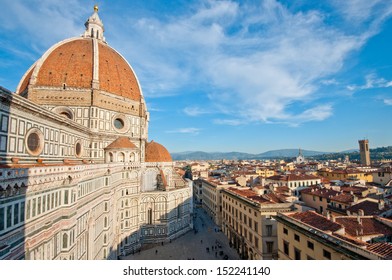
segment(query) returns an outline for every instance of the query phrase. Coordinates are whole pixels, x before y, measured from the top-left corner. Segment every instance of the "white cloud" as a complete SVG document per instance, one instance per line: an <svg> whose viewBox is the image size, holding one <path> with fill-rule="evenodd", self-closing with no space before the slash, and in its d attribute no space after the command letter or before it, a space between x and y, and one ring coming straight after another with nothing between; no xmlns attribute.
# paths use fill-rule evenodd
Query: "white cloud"
<svg viewBox="0 0 392 280"><path fill-rule="evenodd" d="M320 121L328 118L333 115L332 114L332 106L329 104L325 105L320 105L313 108L308 109L301 113L291 118L294 120L294 123L299 123L311 121Z"/></svg>
<svg viewBox="0 0 392 280"><path fill-rule="evenodd" d="M166 133L185 134L199 135L197 134L199 134L201 129L197 128L189 127L191 128L182 128L174 130L166 131Z"/></svg>
<svg viewBox="0 0 392 280"><path fill-rule="evenodd" d="M208 110L194 106L190 107L185 107L183 110L184 113L189 116L197 116L205 114L209 114L210 112Z"/></svg>
<svg viewBox="0 0 392 280"><path fill-rule="evenodd" d="M319 87L334 84L334 75L339 72L350 54L359 50L378 29L382 22L392 14L392 5L390 1L372 0L335 1L329 15L317 10L294 12L276 0L252 1L241 2L225 0L221 1L204 0L195 2L187 9L178 14L170 14L160 17L127 13L113 15L101 13L109 44L118 50L129 60L140 80L146 98L185 94L195 89L211 98L210 109L228 116L215 122L225 124L239 120L262 122L302 123L309 121L322 121L333 113L332 105L323 105L318 101ZM8 12L0 19L0 23L5 30L20 30L21 36L39 44L81 34L88 7L77 0L68 1L66 5L62 2L48 0L40 1L34 0L27 7L21 0L7 2ZM199 105L186 107L183 113L192 116L209 113ZM339 12L347 19L345 29L327 19ZM291 104L298 104L305 108L302 113L295 113ZM366 82L367 86L383 85L381 81ZM346 28L352 19L352 28ZM350 89L354 90L359 86L352 85ZM389 81L383 81L385 87Z"/></svg>
<svg viewBox="0 0 392 280"><path fill-rule="evenodd" d="M384 99L383 102L384 100L384 104L391 106L392 106L392 99Z"/></svg>
<svg viewBox="0 0 392 280"><path fill-rule="evenodd" d="M69 37L78 36L84 32L83 25L82 25L87 18L83 18L89 7L92 13L91 6L82 5L80 0L70 0L65 3L63 1L41 0L22 1L15 0L7 2L7 12L4 12L0 18L0 24L5 31L10 32L18 32L18 34L23 40L28 41L32 44L39 45L39 49L46 48L51 44Z"/></svg>
<svg viewBox="0 0 392 280"><path fill-rule="evenodd" d="M166 111L161 108L157 107L153 104L147 104L147 107L148 111L153 112L161 112Z"/></svg>
<svg viewBox="0 0 392 280"><path fill-rule="evenodd" d="M339 85L339 82L335 79L329 79L325 80L321 80L320 83L327 86L332 85Z"/></svg>
<svg viewBox="0 0 392 280"><path fill-rule="evenodd" d="M368 21L372 16L376 14L380 17L387 15L391 12L391 6L387 2L389 1L381 0L352 0L348 1L334 0L332 2L335 7L339 11L343 14L347 21L360 23L364 23Z"/></svg>
<svg viewBox="0 0 392 280"><path fill-rule="evenodd" d="M379 78L374 74L370 74L365 77L366 83L363 85L351 85L347 86L347 90L348 89L351 91L364 90L376 88L385 88L392 87L392 81L388 81L383 78Z"/></svg>
<svg viewBox="0 0 392 280"><path fill-rule="evenodd" d="M145 94L149 96L167 91L180 94L188 88L203 86L214 89L209 94L212 106L220 112L228 115L228 120L218 120L218 122L227 124L234 116L251 121L265 122L320 121L331 116L333 110L332 105L324 106L317 103L318 88L322 85L337 83L331 76L340 71L347 57L353 52L359 50L370 36L365 28L360 35L347 34L337 26L332 26L325 23L325 15L318 11L312 10L305 12L293 13L276 0L266 0L257 5L247 3L240 6L235 1L204 1L193 14L175 16L166 21L155 18L145 18L139 19L132 32L143 37L131 45L141 45L135 49L145 59L136 63L142 68L141 75L148 77L143 79ZM189 106L183 110L187 115L194 116L207 113L199 107ZM294 102L307 107L303 113L294 114L289 108ZM165 85L160 88L154 88L160 81ZM325 113L316 112L315 107ZM150 83L150 77L155 77Z"/></svg>
<svg viewBox="0 0 392 280"><path fill-rule="evenodd" d="M216 119L212 121L214 122L212 123L222 125L237 126L241 125L245 123L243 120L235 119Z"/></svg>

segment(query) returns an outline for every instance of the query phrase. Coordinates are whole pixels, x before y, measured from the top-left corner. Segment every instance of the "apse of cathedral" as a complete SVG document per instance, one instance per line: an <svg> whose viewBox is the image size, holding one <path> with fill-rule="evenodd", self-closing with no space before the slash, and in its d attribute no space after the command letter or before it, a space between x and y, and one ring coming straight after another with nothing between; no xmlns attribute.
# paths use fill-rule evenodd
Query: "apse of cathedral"
<svg viewBox="0 0 392 280"><path fill-rule="evenodd" d="M130 64L105 41L104 26L98 14L98 7L94 6L94 11L85 24L85 31L82 36L64 40L51 47L27 71L20 81L15 93L0 87L1 108L0 113L0 259L113 259L136 251L144 244L170 241L191 229L192 193L191 186L176 173L170 154L164 146L148 139L149 115L139 82Z"/></svg>

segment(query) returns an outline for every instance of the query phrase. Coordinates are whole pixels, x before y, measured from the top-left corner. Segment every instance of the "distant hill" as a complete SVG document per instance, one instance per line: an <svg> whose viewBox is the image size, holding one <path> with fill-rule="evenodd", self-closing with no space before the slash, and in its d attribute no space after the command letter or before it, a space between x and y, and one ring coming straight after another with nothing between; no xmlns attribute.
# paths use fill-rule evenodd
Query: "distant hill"
<svg viewBox="0 0 392 280"><path fill-rule="evenodd" d="M231 160L236 159L240 160L241 159L249 159L254 158L255 155L245 153L235 152L230 152L226 153L220 152L210 152L210 153L199 151L192 151L194 152L189 152L171 153L173 160L214 160L227 159Z"/></svg>
<svg viewBox="0 0 392 280"><path fill-rule="evenodd" d="M359 152L359 149L348 149L350 150L346 150L339 152L342 153L350 153Z"/></svg>
<svg viewBox="0 0 392 280"><path fill-rule="evenodd" d="M350 160L355 160L359 161L360 159L360 154L358 149L353 149L351 150L350 150L338 153L332 153L321 155L312 156L313 159L318 160L336 160L340 158L341 160L345 155L349 156ZM370 149L370 156L371 160L375 160L392 159L392 146L388 146L386 147L380 147L372 149Z"/></svg>
<svg viewBox="0 0 392 280"><path fill-rule="evenodd" d="M200 151L173 153L171 153L173 160L218 160L222 159L233 160L259 159L287 158L297 157L298 153L298 149L282 149L278 150L273 150L258 154L253 154L237 152L225 152L227 153L219 152L211 152L209 153ZM329 154L326 152L320 152L316 151L302 150L302 154L306 157L316 156L325 154Z"/></svg>
<svg viewBox="0 0 392 280"><path fill-rule="evenodd" d="M171 153L173 160L219 160L224 159L231 160L266 159L272 159L293 158L298 155L298 149L281 149L277 150L273 150L258 154L253 154L237 152L212 152L192 151L175 153ZM317 160L334 160L342 158L346 155L350 156L350 160L359 160L359 153L358 149L351 149L337 153L313 151L307 150L302 150L302 154L307 158L311 158ZM387 147L382 147L370 149L371 160L392 159L392 145Z"/></svg>
<svg viewBox="0 0 392 280"><path fill-rule="evenodd" d="M296 149L281 149L279 150L273 150L269 151L256 155L258 159L259 158L278 158L297 157L300 150ZM328 154L328 152L323 152L306 150L302 150L302 154L306 157L315 156L324 154Z"/></svg>

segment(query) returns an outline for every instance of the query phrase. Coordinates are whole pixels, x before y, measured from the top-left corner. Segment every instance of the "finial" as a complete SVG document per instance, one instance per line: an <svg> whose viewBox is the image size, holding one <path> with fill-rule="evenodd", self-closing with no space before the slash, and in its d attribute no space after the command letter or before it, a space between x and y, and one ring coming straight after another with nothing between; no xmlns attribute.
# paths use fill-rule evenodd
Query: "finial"
<svg viewBox="0 0 392 280"><path fill-rule="evenodd" d="M104 31L104 27L102 22L98 14L99 9L97 4L94 5L94 10L93 14L89 17L85 24L86 30L83 35L84 38L94 38L102 41L105 42L105 39L103 35Z"/></svg>

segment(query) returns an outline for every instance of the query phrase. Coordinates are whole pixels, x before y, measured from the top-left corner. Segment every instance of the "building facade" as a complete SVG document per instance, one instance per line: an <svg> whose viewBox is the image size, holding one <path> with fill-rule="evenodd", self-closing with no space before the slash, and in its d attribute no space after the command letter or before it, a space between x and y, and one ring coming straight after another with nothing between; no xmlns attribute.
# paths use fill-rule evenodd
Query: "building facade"
<svg viewBox="0 0 392 280"><path fill-rule="evenodd" d="M149 116L139 82L129 63L115 50L108 45L104 37L104 28L96 6L92 15L87 21L85 33L81 37L64 40L50 48L23 76L15 93L0 88L0 201L0 259L113 259L136 250L144 243L168 241L188 231L192 226L192 187L176 173L169 152L161 145L153 141L148 142L148 130Z"/></svg>
<svg viewBox="0 0 392 280"><path fill-rule="evenodd" d="M316 176L303 174L299 175L293 174L289 174L285 175L277 175L266 178L265 183L268 184L275 184L275 185L280 187L284 186L288 187L294 196L299 196L301 190L313 185L316 185L321 183L321 179L320 178Z"/></svg>
<svg viewBox="0 0 392 280"><path fill-rule="evenodd" d="M284 201L279 200L276 196L271 193L264 195L259 195L255 192L247 188L236 188L232 187L227 189L222 190L222 230L228 238L232 245L243 259L259 260L260 259L278 259L278 253L277 223L274 217L280 212L288 212L292 210L292 204Z"/></svg>
<svg viewBox="0 0 392 280"><path fill-rule="evenodd" d="M392 246L390 243L392 230L391 225L391 221L386 219L369 217L340 217L332 220L325 217L312 211L298 213L279 213L277 217L278 224L279 252L279 259L284 260L352 260L360 259L383 260L392 259Z"/></svg>
<svg viewBox="0 0 392 280"><path fill-rule="evenodd" d="M392 184L392 167L383 167L378 170L373 172L372 171L373 181L373 182L382 186L391 186Z"/></svg>
<svg viewBox="0 0 392 280"><path fill-rule="evenodd" d="M207 215L211 217L214 221L216 225L220 228L222 224L222 190L231 186L228 184L222 183L218 180L209 179L201 179L197 182L201 182L201 187L202 197L201 201L203 209L206 211Z"/></svg>
<svg viewBox="0 0 392 280"><path fill-rule="evenodd" d="M336 169L330 169L324 168L318 171L318 175L332 181L339 180L344 181L348 180L352 181L357 180L361 180L364 182L373 182L373 177L372 172L370 172L362 171L356 168Z"/></svg>

